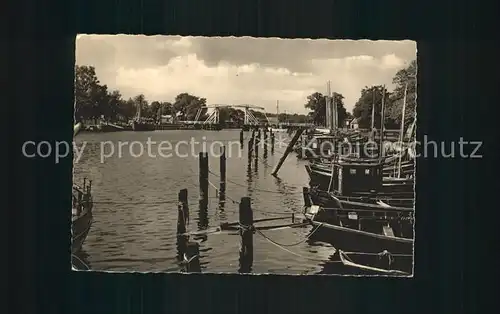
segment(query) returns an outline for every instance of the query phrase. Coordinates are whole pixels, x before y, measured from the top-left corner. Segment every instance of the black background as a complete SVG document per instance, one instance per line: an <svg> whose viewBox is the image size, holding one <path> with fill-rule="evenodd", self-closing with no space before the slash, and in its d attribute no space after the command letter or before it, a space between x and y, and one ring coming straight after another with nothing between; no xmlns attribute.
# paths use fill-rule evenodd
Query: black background
<svg viewBox="0 0 500 314"><path fill-rule="evenodd" d="M280 0L238 1L121 1L87 0L83 1L11 1L4 17L1 78L3 101L2 138L8 142L2 164L8 175L2 186L4 197L2 221L2 270L6 313L108 313L325 313L472 313L480 311L476 304L480 301L496 303L486 283L495 278L493 238L496 193L495 166L489 168L486 162L497 160L491 147L498 138L496 128L497 52L493 21L499 5L447 2L398 1L393 3L372 1L357 5L352 1L284 1ZM412 39L418 41L418 141L425 135L434 140L456 141L461 136L468 140L485 141L480 152L484 159L419 159L417 165L416 265L414 279L352 278L321 276L274 276L147 274L124 274L73 272L69 269L70 259L69 209L72 174L70 157L56 165L52 159L24 159L21 154L21 145L25 140L72 141L73 111L74 50L76 33L176 34L180 35L284 37L291 38Z"/></svg>

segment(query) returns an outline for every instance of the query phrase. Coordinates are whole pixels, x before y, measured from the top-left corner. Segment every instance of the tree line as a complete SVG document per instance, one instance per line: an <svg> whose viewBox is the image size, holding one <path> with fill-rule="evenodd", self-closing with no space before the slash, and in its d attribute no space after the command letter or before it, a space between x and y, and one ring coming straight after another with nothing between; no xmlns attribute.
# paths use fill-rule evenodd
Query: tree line
<svg viewBox="0 0 500 314"><path fill-rule="evenodd" d="M362 88L360 97L356 103L353 110L353 116L356 117L360 128L371 128L372 107L375 106L375 115L374 120L376 128L380 128L381 116L381 107L383 95L385 94L384 101L384 122L386 128L400 128L402 120L402 111L405 95L406 88L406 99L404 124L407 128L415 119L416 99L416 87L417 63L414 59L407 67L398 71L393 78L394 89L391 93L382 85Z"/></svg>
<svg viewBox="0 0 500 314"><path fill-rule="evenodd" d="M136 116L137 110L141 108L141 117L148 118L158 121L162 115L174 115L180 120L194 120L199 110L202 109L198 120L203 120L207 118L207 99L186 93L182 93L176 96L172 102L158 101L149 102L143 94L126 99L116 90L110 91L107 86L100 83L93 66L75 66L75 120L80 121L103 118L108 121L127 121ZM360 128L370 128L373 103L375 107L375 127L380 128L380 107L385 93L385 127L390 128L395 128L400 126L404 94L407 86L405 117L404 116L405 125L409 125L415 118L416 96L416 76L417 66L415 59L409 66L397 72L393 79L396 88L391 92L381 85L362 88L360 97L354 107L352 115L344 107L344 95L334 92L332 96L337 107L338 120L341 125L355 116ZM307 115L299 114L279 114L277 118L279 122L304 123L313 123L317 125L324 125L326 116L326 100L323 94L316 92L307 97L304 107L310 111ZM229 121L242 122L245 114L241 109L227 107L221 107L219 113L219 121L223 123ZM252 110L255 117L264 121L266 117L275 117L278 115Z"/></svg>
<svg viewBox="0 0 500 314"><path fill-rule="evenodd" d="M356 118L360 128L371 128L372 107L375 105L375 127L380 129L381 117L381 109L382 99L384 96L384 107L385 113L384 124L386 128L399 128L402 120L402 110L404 99L405 89L407 86L406 97L405 118L404 116L405 126L409 126L415 120L416 96L416 82L417 64L415 59L407 67L398 71L393 78L393 82L396 86L394 91L390 92L382 85L362 88L360 97L354 106L352 114L347 111L344 106L344 96L336 92L333 93L334 102L337 106L338 118L339 123L345 125L346 121ZM326 100L323 94L317 92L307 97L307 101L304 107L310 110L309 117L311 121L318 125L324 125L326 118Z"/></svg>
<svg viewBox="0 0 500 314"><path fill-rule="evenodd" d="M143 94L126 99L121 94L118 90L109 90L107 85L100 83L93 66L76 66L75 71L75 121L83 121L103 118L107 121L115 122L120 121L126 122L135 117L140 107L141 117L159 121L162 115L174 115L180 120L191 121L195 119L199 109L202 109L198 119L203 120L207 118L207 99L186 93L182 93L176 96L173 102L157 101L149 102ZM236 108L226 107L219 108L219 121L223 123L231 120L237 122L243 122L245 114L244 111ZM297 114L279 114L278 121L299 122L308 122L308 116ZM258 111L252 110L253 115L257 118L263 120L267 117L276 117L276 114L268 114Z"/></svg>

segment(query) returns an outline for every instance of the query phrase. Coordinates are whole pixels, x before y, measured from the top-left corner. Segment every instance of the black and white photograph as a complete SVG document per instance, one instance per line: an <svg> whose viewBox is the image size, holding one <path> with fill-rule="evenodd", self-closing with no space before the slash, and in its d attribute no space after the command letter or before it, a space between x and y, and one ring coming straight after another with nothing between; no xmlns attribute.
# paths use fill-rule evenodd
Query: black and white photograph
<svg viewBox="0 0 500 314"><path fill-rule="evenodd" d="M238 37L200 37L81 34L76 39L73 159L72 218L67 232L71 234L71 266L74 271L123 272L369 276L414 277L415 195L417 78L417 45L415 41L296 39Z"/></svg>

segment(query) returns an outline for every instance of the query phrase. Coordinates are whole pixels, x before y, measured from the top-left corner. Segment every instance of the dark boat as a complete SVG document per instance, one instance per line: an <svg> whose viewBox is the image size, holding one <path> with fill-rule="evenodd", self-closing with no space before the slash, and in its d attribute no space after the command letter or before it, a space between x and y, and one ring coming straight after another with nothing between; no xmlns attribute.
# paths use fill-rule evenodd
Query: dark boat
<svg viewBox="0 0 500 314"><path fill-rule="evenodd" d="M331 160L328 168L323 164L311 163L305 167L310 175L312 189L304 188L305 214L306 220L315 227L310 237L331 244L339 251L338 260L346 267L364 268L368 271L375 271L379 269L390 271L396 270L406 274L412 273L413 259L413 233L414 201L413 192L398 191L392 185L386 185L383 175L384 162L379 159L343 157L338 156ZM385 264L381 261L386 261L385 267L379 266Z"/></svg>
<svg viewBox="0 0 500 314"><path fill-rule="evenodd" d="M131 127L133 131L154 131L156 128L153 122L149 122L144 119L141 115L141 106L140 102L137 106L136 116L134 118L131 122Z"/></svg>
<svg viewBox="0 0 500 314"><path fill-rule="evenodd" d="M73 184L72 203L72 253L75 253L81 250L83 244L90 230L93 220L92 210L93 206L93 202L91 192L91 180L87 186L85 179L83 188Z"/></svg>
<svg viewBox="0 0 500 314"><path fill-rule="evenodd" d="M154 124L145 122L139 119L135 120L133 120L131 124L133 132L134 131L153 131L155 130L155 126Z"/></svg>
<svg viewBox="0 0 500 314"><path fill-rule="evenodd" d="M83 188L73 183L72 192L72 206L71 225L72 239L71 252L74 254L80 251L92 225L93 219L92 211L93 207L92 188L92 183L90 180L88 185L85 178L83 182ZM82 124L79 123L74 126L74 137L82 130Z"/></svg>
<svg viewBox="0 0 500 314"><path fill-rule="evenodd" d="M344 208L340 203L337 207L328 208L314 204L305 192L304 196L306 201L304 213L306 220L315 227L310 235L310 239L330 243L340 252L338 257L342 263L349 267L365 268L365 270L377 272L377 269L384 271L391 271L396 270L400 274L411 274L413 265L413 209L392 207L391 206L374 208L358 207Z"/></svg>

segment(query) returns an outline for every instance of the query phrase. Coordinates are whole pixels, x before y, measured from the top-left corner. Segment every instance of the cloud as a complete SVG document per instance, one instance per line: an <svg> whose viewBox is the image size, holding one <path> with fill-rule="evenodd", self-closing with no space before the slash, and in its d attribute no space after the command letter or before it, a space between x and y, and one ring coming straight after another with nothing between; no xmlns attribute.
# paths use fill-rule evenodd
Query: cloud
<svg viewBox="0 0 500 314"><path fill-rule="evenodd" d="M243 38L215 38L166 36L85 36L77 40L77 64L95 65L100 80L111 88L118 89L126 98L142 93L150 100L172 101L178 93L187 92L207 99L209 104L252 104L265 107L270 111L275 112L276 100L280 100L280 111L303 112L307 96L314 92L326 92L326 81L331 81L331 89L344 95L347 109L352 110L362 88L376 84L385 84L390 87L394 74L416 57L416 45L412 42L386 42L352 41L257 39Z"/></svg>

